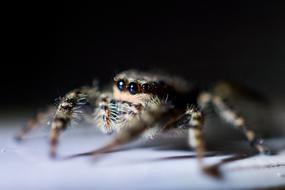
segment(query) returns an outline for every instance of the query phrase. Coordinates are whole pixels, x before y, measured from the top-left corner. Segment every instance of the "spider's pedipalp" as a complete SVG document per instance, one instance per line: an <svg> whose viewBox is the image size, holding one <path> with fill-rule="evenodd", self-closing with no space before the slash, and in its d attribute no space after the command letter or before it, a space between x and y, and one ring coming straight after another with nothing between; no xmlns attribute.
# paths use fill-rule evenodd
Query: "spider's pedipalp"
<svg viewBox="0 0 285 190"><path fill-rule="evenodd" d="M98 101L98 105L96 109L95 107L95 111L93 115L95 122L96 125L105 133L111 133L112 131L112 129L111 124L113 115L111 112L111 110L109 104L111 99L110 95L105 94L101 94L101 95Z"/></svg>
<svg viewBox="0 0 285 190"><path fill-rule="evenodd" d="M92 122L93 123L104 133L112 133L115 129L115 131L119 131L122 128L126 127L128 122L134 117L138 115L144 107L140 104L135 104L130 102L117 100L113 99L109 96L103 95L102 94L100 99L99 97L98 106L94 112Z"/></svg>
<svg viewBox="0 0 285 190"><path fill-rule="evenodd" d="M134 140L139 137L147 130L154 126L154 124L160 120L162 116L172 109L171 105L167 104L164 102L160 101L160 99L156 97L152 99L146 104L144 108L137 117L132 117L127 121L129 122L124 122L124 127L122 127L118 134L111 142L99 149L90 152L87 154L92 154L95 156L99 154L104 153L110 151L116 147L125 144ZM118 101L118 102L114 100L113 103L126 104L130 104L130 106L136 106L128 102ZM138 104L136 109L140 110L139 109L139 105ZM76 155L72 156L70 157L76 157Z"/></svg>

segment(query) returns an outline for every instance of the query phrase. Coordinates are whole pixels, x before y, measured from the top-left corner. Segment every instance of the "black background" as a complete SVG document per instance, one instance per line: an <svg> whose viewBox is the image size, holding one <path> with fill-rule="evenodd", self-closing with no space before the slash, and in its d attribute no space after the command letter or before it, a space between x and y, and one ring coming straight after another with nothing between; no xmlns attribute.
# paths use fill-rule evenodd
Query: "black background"
<svg viewBox="0 0 285 190"><path fill-rule="evenodd" d="M194 81L204 84L215 80L226 79L245 84L267 94L272 97L284 97L285 67L285 27L284 6L280 4L255 2L223 3L169 3L163 2L154 4L142 1L135 3L115 3L110 1L103 4L90 3L82 4L44 2L40 3L25 3L13 5L3 19L2 28L7 34L2 36L9 42L4 44L4 55L2 61L3 68L1 73L2 89L0 101L3 110L14 106L25 107L32 105L43 105L48 102L53 103L55 98L62 95L68 90L83 85L92 83L93 78L99 79L104 83L111 80L115 73L122 70L131 68L163 70L173 74L177 74Z"/></svg>

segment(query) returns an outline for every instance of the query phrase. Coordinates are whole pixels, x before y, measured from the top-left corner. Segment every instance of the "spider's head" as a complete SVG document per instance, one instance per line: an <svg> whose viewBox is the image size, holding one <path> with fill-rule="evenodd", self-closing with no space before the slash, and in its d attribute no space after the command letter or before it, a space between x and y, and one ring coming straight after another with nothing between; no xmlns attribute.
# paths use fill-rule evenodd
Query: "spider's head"
<svg viewBox="0 0 285 190"><path fill-rule="evenodd" d="M177 94L182 93L187 93L191 90L191 86L184 80L180 78L176 77L172 77L168 75L164 74L160 74L148 72L141 72L134 70L128 70L117 74L114 78L113 93L115 99L129 102L137 104L137 103L144 104L150 100L156 97L164 99L171 98Z"/></svg>
<svg viewBox="0 0 285 190"><path fill-rule="evenodd" d="M136 104L138 103L143 104L166 89L166 84L161 81L160 81L153 76L148 74L149 73L145 73L134 71L126 71L121 73L120 73L114 77L114 83L113 88L114 98L118 100L126 101L131 102Z"/></svg>

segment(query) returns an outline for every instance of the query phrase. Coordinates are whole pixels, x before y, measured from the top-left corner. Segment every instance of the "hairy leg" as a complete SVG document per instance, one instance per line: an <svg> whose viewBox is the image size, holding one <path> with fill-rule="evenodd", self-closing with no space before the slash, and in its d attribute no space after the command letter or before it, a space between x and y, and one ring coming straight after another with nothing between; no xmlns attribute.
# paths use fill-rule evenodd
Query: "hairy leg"
<svg viewBox="0 0 285 190"><path fill-rule="evenodd" d="M186 109L185 113L179 116L175 119L167 123L163 129L163 131L166 131L172 129L187 129L189 130L188 137L188 142L191 147L195 148L201 166L203 166L202 161L203 156L204 158L205 152L205 145L202 128L203 128L203 116L202 112L196 107L192 106Z"/></svg>
<svg viewBox="0 0 285 190"><path fill-rule="evenodd" d="M96 88L94 88L82 87L84 88L76 89L66 94L61 101L57 109L53 120L51 124L50 143L50 155L53 157L57 156L56 155L56 151L58 143L58 139L61 132L65 129L66 129L72 118L75 112L75 108L79 106L80 102L82 102L82 100L86 100L88 102L94 103L96 100L99 94Z"/></svg>
<svg viewBox="0 0 285 190"><path fill-rule="evenodd" d="M16 134L15 139L19 141L23 140L24 137L32 130L46 123L50 118L56 111L56 107L54 106L49 106L45 111L37 113L33 118L28 121L28 122L21 131L20 131Z"/></svg>
<svg viewBox="0 0 285 190"><path fill-rule="evenodd" d="M263 153L270 153L269 149L263 145L262 144L262 140L256 136L255 132L251 129L250 129L246 123L244 118L236 113L233 109L231 109L223 99L222 97L213 93L209 93L205 92L199 96L198 101L201 108L204 109L209 105L213 106L217 114L226 122L230 124L235 128L238 129L243 132L243 133L251 145L252 146L257 149L258 152Z"/></svg>
<svg viewBox="0 0 285 190"><path fill-rule="evenodd" d="M202 112L196 108L192 107L187 109L186 114L188 117L189 137L188 136L189 145L195 148L197 152L198 157L200 161L201 163L202 161L202 159L205 153L205 145L204 138L202 130L203 124L203 119Z"/></svg>

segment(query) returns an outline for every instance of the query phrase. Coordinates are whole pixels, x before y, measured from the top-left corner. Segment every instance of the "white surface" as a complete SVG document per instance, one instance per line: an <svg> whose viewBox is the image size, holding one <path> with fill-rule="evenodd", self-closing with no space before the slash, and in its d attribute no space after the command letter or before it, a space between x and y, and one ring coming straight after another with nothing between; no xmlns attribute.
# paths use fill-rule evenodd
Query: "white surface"
<svg viewBox="0 0 285 190"><path fill-rule="evenodd" d="M224 177L219 179L208 176L201 172L197 164L196 158L172 159L164 159L171 157L193 155L193 152L185 150L160 150L150 147L135 147L131 149L118 152L110 153L100 159L95 161L88 157L82 157L70 160L58 161L50 160L47 153L48 147L46 136L41 135L46 130L34 134L27 140L21 144L14 142L12 138L22 121L5 120L1 122L0 133L0 189L68 189L181 189L224 189L259 188L278 187L285 186L285 151L276 156L256 156L249 158L228 163L221 166L221 171ZM84 152L101 146L111 138L98 134L93 129L87 128L73 128L65 133L62 137L59 151L61 155L69 155L75 153ZM207 163L215 163L228 156L218 156L205 158Z"/></svg>

